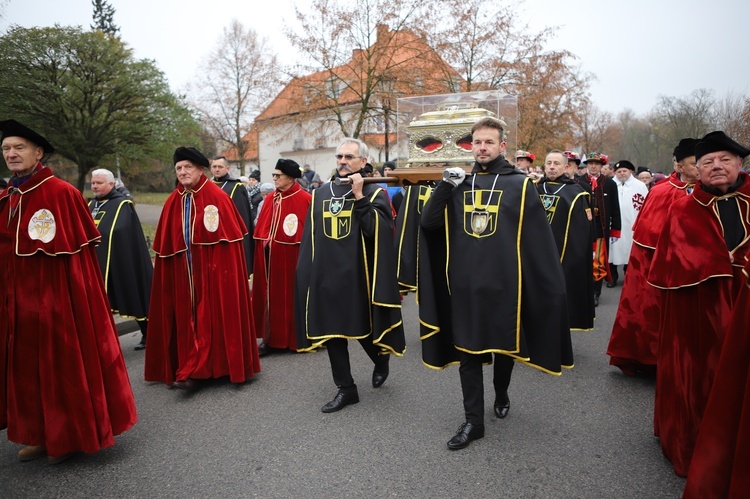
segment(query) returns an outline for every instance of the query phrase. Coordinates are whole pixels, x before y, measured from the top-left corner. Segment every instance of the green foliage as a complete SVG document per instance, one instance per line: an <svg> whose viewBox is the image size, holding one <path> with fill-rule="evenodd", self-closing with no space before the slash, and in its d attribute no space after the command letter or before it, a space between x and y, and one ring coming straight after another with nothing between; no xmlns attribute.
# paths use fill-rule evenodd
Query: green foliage
<svg viewBox="0 0 750 499"><path fill-rule="evenodd" d="M200 128L191 112L181 98L172 94L163 74L151 60L136 60L127 46L117 38L99 31L84 31L79 27L56 27L30 28L12 27L0 41L0 118L14 118L33 128L50 140L58 154L74 162L78 168L75 184L82 191L86 175L93 167L102 166L115 170L118 161L124 174L145 168L150 172L162 172L165 181L169 170L173 182L171 155L176 145L201 143Z"/></svg>

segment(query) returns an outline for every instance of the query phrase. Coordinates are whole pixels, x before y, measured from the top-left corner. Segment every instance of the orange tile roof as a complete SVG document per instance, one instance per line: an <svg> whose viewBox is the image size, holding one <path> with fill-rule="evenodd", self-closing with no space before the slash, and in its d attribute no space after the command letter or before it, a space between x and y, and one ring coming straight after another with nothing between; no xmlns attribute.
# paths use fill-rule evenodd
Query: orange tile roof
<svg viewBox="0 0 750 499"><path fill-rule="evenodd" d="M333 107L360 102L363 91L374 90L365 88L367 84L367 68L372 69L367 57L378 59L376 64L387 74L395 76L393 91L401 97L439 93L447 93L447 79L461 79L460 75L439 57L424 39L407 30L390 31L382 24L378 29L378 39L368 50L356 49L348 63L329 70L324 70L302 77L294 78L254 121L260 124L265 121ZM337 100L332 99L326 94L325 85L333 78L346 84ZM369 83L372 87L372 77Z"/></svg>
<svg viewBox="0 0 750 499"><path fill-rule="evenodd" d="M258 131L255 129L251 129L245 136L243 139L248 145L243 158L247 161L257 161L259 156L258 145ZM226 157L229 162L238 161L238 155L235 147L231 147L221 152L220 154Z"/></svg>

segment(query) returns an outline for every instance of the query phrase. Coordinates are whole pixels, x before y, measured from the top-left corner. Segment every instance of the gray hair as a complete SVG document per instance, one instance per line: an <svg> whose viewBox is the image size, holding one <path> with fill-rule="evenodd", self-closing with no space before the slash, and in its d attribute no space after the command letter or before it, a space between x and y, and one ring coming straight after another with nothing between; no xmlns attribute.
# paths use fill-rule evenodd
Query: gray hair
<svg viewBox="0 0 750 499"><path fill-rule="evenodd" d="M267 194L273 192L275 189L275 185L269 182L265 182L260 185L260 190L261 194Z"/></svg>
<svg viewBox="0 0 750 499"><path fill-rule="evenodd" d="M91 177L93 178L95 176L99 175L104 176L107 182L115 183L115 178L113 174L110 170L102 168L98 168L100 169L96 169L91 172Z"/></svg>
<svg viewBox="0 0 750 499"><path fill-rule="evenodd" d="M367 161L369 158L369 148L365 143L360 140L353 138L344 138L340 143L337 148L337 153L341 146L347 143L352 143L358 145L359 156Z"/></svg>

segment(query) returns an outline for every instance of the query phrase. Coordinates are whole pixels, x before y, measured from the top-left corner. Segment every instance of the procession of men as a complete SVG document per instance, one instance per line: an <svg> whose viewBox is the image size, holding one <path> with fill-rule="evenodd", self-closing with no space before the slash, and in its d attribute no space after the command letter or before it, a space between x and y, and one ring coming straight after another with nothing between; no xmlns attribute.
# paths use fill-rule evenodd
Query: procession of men
<svg viewBox="0 0 750 499"><path fill-rule="evenodd" d="M507 128L501 120L486 116L471 127L472 168L448 167L429 189L414 191L421 215L416 224L396 220L386 189L365 179L370 153L366 143L352 137L340 141L330 163L336 167L332 178L307 192L297 180L314 176L292 159L278 158L273 171L274 189L261 202L230 174L225 156L209 159L195 147L177 147L172 158L177 185L164 205L154 239L152 264L132 199L116 189L113 172L101 168L91 172L93 198L87 208L79 192L54 176L41 160L55 149L43 136L14 120L1 121L3 155L13 175L0 198L0 252L4 285L0 289L0 428L7 428L8 439L24 446L17 455L22 462L46 456L51 464L113 445L114 437L136 424L135 403L115 331L113 313L138 320L146 355L143 379L192 393L221 378L242 386L261 373L260 354L326 350L336 394L319 409L330 415L360 402L361 389L355 381L348 346L355 339L372 362L371 387L377 390L391 377L391 358L405 355L407 326L402 317L403 292L417 292L423 364L438 370L458 363L464 420L445 444L450 451L462 450L486 434L482 365L493 363L493 416L503 421L510 413L512 396L523 397L524 385L510 386L515 362L557 376L574 367L571 331L592 331L604 281L610 289L625 279L608 351L611 363L630 376L655 376L654 432L677 475L689 477L686 493L698 498L745 490L747 461L740 461L747 443L747 421L726 418L726 407L736 412L750 404L750 395L737 380L747 378L747 304L750 258L750 179L741 166L750 149L720 131L682 140L674 149L674 174L650 190L634 176L635 165L625 158L613 164L614 180L601 171L610 159L594 151L584 156L554 148L544 157L542 178L529 172L535 156L520 150L513 165L505 159ZM414 283L407 286L399 274L401 252L413 251ZM30 313L30 300L44 301L42 311ZM416 205L406 190L402 212ZM40 267L48 279L28 279ZM720 466L704 454L721 455ZM321 380L299 380L312 387ZM261 205L255 222L250 212Z"/></svg>

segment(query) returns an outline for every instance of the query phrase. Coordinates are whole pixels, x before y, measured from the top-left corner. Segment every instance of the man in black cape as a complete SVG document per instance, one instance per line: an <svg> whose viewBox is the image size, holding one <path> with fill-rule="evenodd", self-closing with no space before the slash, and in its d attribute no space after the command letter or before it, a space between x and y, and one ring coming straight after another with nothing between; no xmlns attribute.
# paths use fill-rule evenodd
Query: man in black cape
<svg viewBox="0 0 750 499"><path fill-rule="evenodd" d="M134 349L139 350L145 348L146 342L150 296L152 282L153 266L141 224L132 200L115 187L114 175L108 169L97 169L92 172L91 187L95 197L89 204L92 215L99 231L102 235L102 243L95 247L110 304L112 311L123 317L132 317L137 321L142 333L142 339Z"/></svg>
<svg viewBox="0 0 750 499"><path fill-rule="evenodd" d="M356 139L345 139L337 149L337 177L348 177L351 185L335 185L329 182L314 190L310 210L304 229L295 281L295 316L298 351L309 351L326 344L334 381L339 390L334 399L320 409L326 413L334 412L359 401L358 392L351 373L348 350L348 340L357 339L374 364L372 384L376 389L383 384L389 373L389 354L403 355L405 345L400 298L396 277L393 241L393 220L390 203L385 190L375 184L364 184L361 173L368 156L367 145Z"/></svg>
<svg viewBox="0 0 750 499"><path fill-rule="evenodd" d="M418 263L418 242L421 229L420 224L422 209L432 193L433 188L427 185L407 186L404 191L403 200L396 219L396 229L395 244L397 259L397 275L400 292L404 294L417 291Z"/></svg>
<svg viewBox="0 0 750 499"><path fill-rule="evenodd" d="M423 361L428 367L439 369L460 361L460 373L466 419L448 445L451 450L465 448L471 441L484 437L484 396L482 364L495 360L493 383L495 390L494 412L498 418L506 418L510 405L508 391L514 359L554 375L559 375L563 366L572 367L573 361L565 291L565 281L552 233L533 181L501 157L507 145L503 139L503 122L494 118L482 118L472 127L472 147L476 162L471 175L466 177L462 168L448 168L422 212L423 241L420 245L419 288L420 320Z"/></svg>
<svg viewBox="0 0 750 499"><path fill-rule="evenodd" d="M232 178L229 173L229 165L225 156L215 156L212 159L210 168L213 176L213 182L231 197L240 214L240 215L246 226L248 232L244 237L244 245L245 257L248 268L249 275L253 273L254 244L253 234L254 226L254 219L251 215L250 203L247 190L239 179Z"/></svg>
<svg viewBox="0 0 750 499"><path fill-rule="evenodd" d="M550 152L545 159L545 175L536 185L555 239L566 282L569 321L571 329L588 331L593 329L595 315L592 268L593 262L592 250L593 236L592 214L590 206L590 194L572 179L566 176L567 159L562 151L555 149Z"/></svg>

